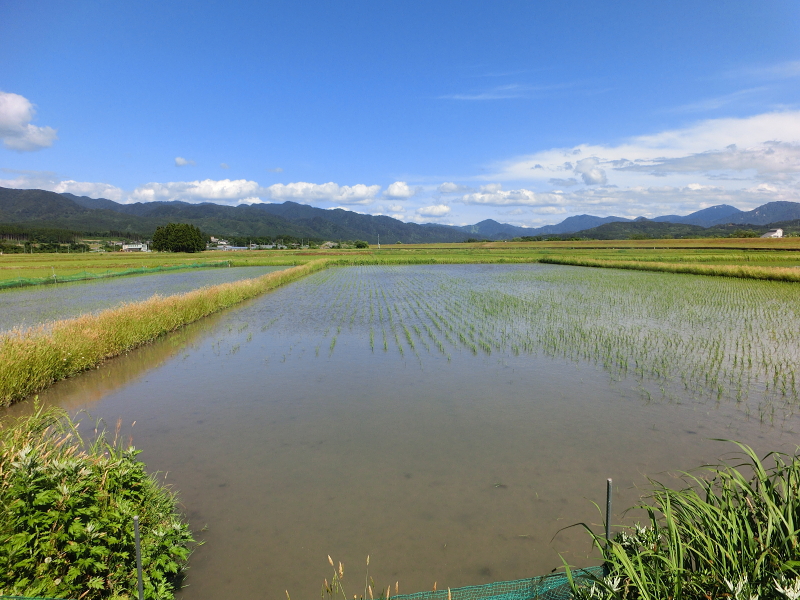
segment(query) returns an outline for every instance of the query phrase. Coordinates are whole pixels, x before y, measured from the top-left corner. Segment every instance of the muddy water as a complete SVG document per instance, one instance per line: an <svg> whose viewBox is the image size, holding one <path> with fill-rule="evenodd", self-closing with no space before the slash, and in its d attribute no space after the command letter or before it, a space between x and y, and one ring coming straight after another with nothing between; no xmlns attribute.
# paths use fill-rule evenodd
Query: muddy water
<svg viewBox="0 0 800 600"><path fill-rule="evenodd" d="M201 600L230 596L249 598L314 597L329 573L327 554L344 563L348 592L362 594L365 556L379 588L399 580L401 592L475 584L547 573L565 559L578 566L596 563L584 533L567 525L585 521L600 530L600 516L591 501L603 503L607 476L616 480L615 508L633 505L648 475L669 479L668 471L693 468L732 449L710 438L732 438L751 444L760 452L795 449L797 420L790 416L771 426L747 415L746 405L731 399L680 398L677 389L660 397L642 394L649 381L611 373L603 364L534 351L515 353L508 346L474 353L470 346L416 334L415 325L424 332L425 312L414 313L416 291L424 288L432 310L447 306L468 308L457 290L509 289L509 275L518 289L545 289L559 273L573 273L575 268L538 265L337 269L320 273L195 325L170 338L109 362L104 368L59 384L43 395L45 400L124 424L150 469L164 472L179 492L190 522L204 544L193 553L182 599Z"/></svg>
<svg viewBox="0 0 800 600"><path fill-rule="evenodd" d="M11 289L0 292L0 331L8 330L16 326L27 327L54 320L68 318L109 308L124 302L132 302L146 299L157 293L165 296L187 292L199 288L258 276L287 267L254 267L218 268L199 270L194 269L157 274L128 276L118 278Z"/></svg>

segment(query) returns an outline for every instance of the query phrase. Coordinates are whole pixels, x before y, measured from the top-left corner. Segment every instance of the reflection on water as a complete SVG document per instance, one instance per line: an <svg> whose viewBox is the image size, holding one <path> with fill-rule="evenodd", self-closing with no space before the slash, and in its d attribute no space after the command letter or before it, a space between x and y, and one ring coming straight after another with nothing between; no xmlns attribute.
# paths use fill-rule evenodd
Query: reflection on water
<svg viewBox="0 0 800 600"><path fill-rule="evenodd" d="M202 287L260 276L286 267L263 266L257 267L212 268L200 270L192 269L183 271L105 279L44 286L8 289L0 292L0 332L19 326L27 327L55 320L73 317L110 308L123 302L132 302L146 299L157 293L163 296L184 293Z"/></svg>
<svg viewBox="0 0 800 600"><path fill-rule="evenodd" d="M399 580L401 592L465 585L544 574L561 564L558 552L575 565L593 564L585 534L578 529L558 530L576 522L599 523L600 517L590 501L602 502L607 476L617 483L616 508L633 505L647 476L712 462L731 448L710 438L732 438L751 444L760 452L795 449L795 416L772 426L746 416L745 406L761 399L724 399L718 403L677 395L681 379L670 393L644 401L642 391L647 375L625 374L589 357L510 348L516 335L532 326L521 320L502 327L468 317L483 298L467 299L472 292L531 293L561 285L555 276L583 271L571 267L532 266L469 266L339 269L322 272L204 321L178 338L167 338L114 361L106 368L52 387L43 398L76 409L88 405L93 416L136 424L131 433L150 469L165 472L180 494L192 526L207 543L194 553L183 599L196 600L228 596L279 598L287 588L296 599L315 595L328 572L327 554L345 563L345 581L358 594L366 554L378 588ZM654 274L665 286L687 281ZM486 351L479 342L501 340Z"/></svg>

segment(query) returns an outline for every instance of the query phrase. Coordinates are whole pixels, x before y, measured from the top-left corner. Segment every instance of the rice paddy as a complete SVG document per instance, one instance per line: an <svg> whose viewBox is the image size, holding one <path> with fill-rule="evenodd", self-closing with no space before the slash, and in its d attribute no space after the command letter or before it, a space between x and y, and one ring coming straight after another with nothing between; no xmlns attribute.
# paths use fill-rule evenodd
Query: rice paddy
<svg viewBox="0 0 800 600"><path fill-rule="evenodd" d="M795 333L800 327L800 307L796 301L797 291L794 284L723 278L538 266L520 267L510 272L474 267L454 276L433 267L364 267L331 269L299 284L303 300L320 304L305 326L314 325L330 340L329 352L334 352L338 332L356 327L368 330L370 351L392 351L421 362L423 354L435 353L449 360L455 351L476 354L541 354L600 365L614 380L636 379L645 398L678 402L690 399L702 401L733 401L758 419L780 420L796 412L800 398L800 343ZM319 302L323 288L327 298Z"/></svg>
<svg viewBox="0 0 800 600"><path fill-rule="evenodd" d="M319 592L317 577L329 552L347 564L358 564L369 553L376 582L400 581L403 591L451 587L541 575L562 564L558 552L574 566L594 565L600 559L580 531L559 529L581 521L602 530L591 500L601 501L607 476L616 481L615 507L635 505L648 475L715 462L728 448L710 438L734 438L758 451L794 451L798 421L798 313L796 283L540 264L368 265L326 268L194 324L186 335L166 336L81 375L59 382L41 394L43 402L87 410L110 421L137 422L134 440L149 468L169 473L197 537L207 542L193 554L183 600L205 600L228 595L305 597ZM339 261L367 261L353 254ZM9 410L25 413L25 402Z"/></svg>

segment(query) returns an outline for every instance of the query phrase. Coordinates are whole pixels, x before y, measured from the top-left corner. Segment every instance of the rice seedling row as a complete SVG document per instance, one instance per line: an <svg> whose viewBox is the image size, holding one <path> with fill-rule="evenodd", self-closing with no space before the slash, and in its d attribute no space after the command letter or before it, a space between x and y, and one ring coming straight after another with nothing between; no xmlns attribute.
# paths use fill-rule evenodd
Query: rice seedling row
<svg viewBox="0 0 800 600"><path fill-rule="evenodd" d="M454 351L486 356L496 353L545 355L575 361L588 361L604 368L615 381L634 377L648 394L673 399L684 397L716 401L731 400L767 419L794 414L800 398L797 368L800 350L795 333L800 325L800 308L796 301L796 286L792 283L555 266L467 266L446 270L423 266L366 266L331 269L298 283L307 302L326 307L316 325L325 337L330 333L320 322L334 323L338 330L363 335L354 337L386 352L395 349L401 356L435 354L450 357ZM752 398L757 406L743 406Z"/></svg>

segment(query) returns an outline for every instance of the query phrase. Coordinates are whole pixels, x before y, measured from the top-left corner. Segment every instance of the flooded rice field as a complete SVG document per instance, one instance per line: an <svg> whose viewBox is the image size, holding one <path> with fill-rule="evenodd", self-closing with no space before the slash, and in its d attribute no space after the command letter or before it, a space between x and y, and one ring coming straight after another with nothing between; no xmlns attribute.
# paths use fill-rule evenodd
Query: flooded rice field
<svg viewBox="0 0 800 600"><path fill-rule="evenodd" d="M0 331L7 331L16 326L27 327L55 320L69 318L110 308L123 302L133 302L146 299L157 293L164 296L188 292L198 288L260 276L287 267L259 266L204 269L190 269L169 273L138 275L61 284L8 289L0 293Z"/></svg>
<svg viewBox="0 0 800 600"><path fill-rule="evenodd" d="M711 438L736 439L761 452L796 449L800 312L795 284L547 265L465 265L333 268L204 320L84 375L58 384L42 395L43 400L122 424L148 465L176 487L197 537L207 542L193 553L184 600L236 597L314 597L328 573L327 554L344 563L346 588L360 594L366 554L378 589L399 580L401 593L546 574L564 559L575 565L595 564L585 532L568 526L582 521L600 527L601 517L592 502L603 503L607 476L616 480L614 523L621 522L620 510L635 503L650 475L669 481L672 473L718 459L734 448ZM28 410L23 402L10 412Z"/></svg>

